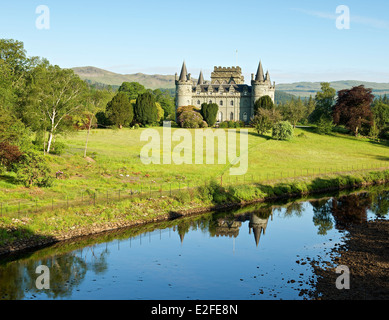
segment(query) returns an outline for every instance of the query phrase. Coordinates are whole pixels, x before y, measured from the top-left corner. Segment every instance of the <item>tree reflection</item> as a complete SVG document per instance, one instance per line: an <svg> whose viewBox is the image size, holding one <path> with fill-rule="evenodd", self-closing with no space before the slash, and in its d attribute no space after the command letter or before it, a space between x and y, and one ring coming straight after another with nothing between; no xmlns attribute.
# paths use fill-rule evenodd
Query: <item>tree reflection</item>
<svg viewBox="0 0 389 320"><path fill-rule="evenodd" d="M359 224L367 221L367 210L369 209L372 202L370 194L366 193L361 193L359 194L354 194L346 196L343 196L337 199L332 199L332 213L335 220L335 225L338 230L345 230L351 224Z"/></svg>
<svg viewBox="0 0 389 320"><path fill-rule="evenodd" d="M328 231L332 229L333 228L332 207L331 202L327 199L323 199L325 200L315 200L310 202L313 208L313 222L316 227L318 227L318 234L321 235L326 235Z"/></svg>

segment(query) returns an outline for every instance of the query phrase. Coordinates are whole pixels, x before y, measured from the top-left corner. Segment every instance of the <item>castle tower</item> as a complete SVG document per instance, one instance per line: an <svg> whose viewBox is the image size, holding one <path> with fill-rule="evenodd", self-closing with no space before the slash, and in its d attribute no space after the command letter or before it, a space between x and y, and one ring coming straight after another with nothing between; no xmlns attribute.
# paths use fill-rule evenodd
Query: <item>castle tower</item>
<svg viewBox="0 0 389 320"><path fill-rule="evenodd" d="M180 77L178 78L176 73L176 109L183 106L187 106L191 104L192 96L192 86L193 84L191 80L191 76L187 71L186 65L184 60L181 72Z"/></svg>
<svg viewBox="0 0 389 320"><path fill-rule="evenodd" d="M251 80L252 88L252 105L254 106L255 102L262 97L268 95L273 101L274 103L275 99L275 83L272 85L270 81L270 75L268 71L265 78L262 65L262 62L260 61L255 79L254 80L254 75L252 75L252 82Z"/></svg>

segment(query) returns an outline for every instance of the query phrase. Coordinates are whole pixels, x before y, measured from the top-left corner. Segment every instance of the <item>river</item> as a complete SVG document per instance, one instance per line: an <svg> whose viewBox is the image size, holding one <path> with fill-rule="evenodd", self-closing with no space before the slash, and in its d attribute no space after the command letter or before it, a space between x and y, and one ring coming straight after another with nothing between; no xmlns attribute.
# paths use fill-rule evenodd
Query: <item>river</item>
<svg viewBox="0 0 389 320"><path fill-rule="evenodd" d="M103 300L138 300L277 300L281 299L298 300L307 298L306 292L313 290L316 281L310 261L319 263L330 259L332 249L343 244L348 225L352 223L363 223L372 219L387 219L389 214L389 187L380 187L367 190L319 196L282 203L259 204L228 212L212 213L149 225L61 243L38 250L0 258L0 300L50 300L54 299ZM49 271L49 289L38 290L36 268L42 265L47 266Z"/></svg>

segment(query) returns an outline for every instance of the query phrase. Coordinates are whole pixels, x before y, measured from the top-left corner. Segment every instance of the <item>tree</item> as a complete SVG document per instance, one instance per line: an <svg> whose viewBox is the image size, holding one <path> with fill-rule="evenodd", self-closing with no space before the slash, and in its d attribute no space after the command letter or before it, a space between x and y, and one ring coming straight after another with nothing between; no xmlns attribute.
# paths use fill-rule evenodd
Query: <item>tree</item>
<svg viewBox="0 0 389 320"><path fill-rule="evenodd" d="M335 89L330 87L330 83L323 82L321 85L321 91L317 92L315 99L316 106L314 110L309 117L309 121L312 123L317 123L320 119L323 116L329 119L332 118L332 114L333 106L335 101L336 91Z"/></svg>
<svg viewBox="0 0 389 320"><path fill-rule="evenodd" d="M118 92L116 96L114 96L112 100L107 104L106 111L107 118L115 125L121 129L126 125L129 125L133 120L134 116L134 112L133 107L129 100L127 95L122 92Z"/></svg>
<svg viewBox="0 0 389 320"><path fill-rule="evenodd" d="M208 103L203 103L201 106L201 110L200 112L204 120L205 121L206 121L209 127L213 127L215 125L218 111L219 110L219 106L217 104L213 103L207 104Z"/></svg>
<svg viewBox="0 0 389 320"><path fill-rule="evenodd" d="M254 104L254 114L256 114L257 113L259 109L272 109L274 108L274 104L270 96L266 95L257 100Z"/></svg>
<svg viewBox="0 0 389 320"><path fill-rule="evenodd" d="M386 131L386 130L389 126L389 105L382 102L377 102L372 108L373 115L374 117L374 121L379 134L381 134Z"/></svg>
<svg viewBox="0 0 389 320"><path fill-rule="evenodd" d="M142 94L138 97L134 106L134 116L136 121L144 125L155 124L158 120L158 110L156 106L156 102L154 96L148 92Z"/></svg>
<svg viewBox="0 0 389 320"><path fill-rule="evenodd" d="M334 123L338 125L343 125L350 130L357 136L363 126L366 125L370 129L373 123L373 114L371 109L371 105L374 99L374 95L372 93L372 89L367 89L362 85L354 88L339 91L337 100L333 114Z"/></svg>
<svg viewBox="0 0 389 320"><path fill-rule="evenodd" d="M273 139L278 140L287 140L293 137L293 128L289 121L280 121L273 126L273 131L272 135Z"/></svg>
<svg viewBox="0 0 389 320"><path fill-rule="evenodd" d="M142 85L137 82L123 82L121 86L119 87L118 91L121 92L125 93L128 96L129 100L137 99L139 95L140 95L146 92L146 88Z"/></svg>
<svg viewBox="0 0 389 320"><path fill-rule="evenodd" d="M304 118L304 117L306 113L306 108L300 97L296 100L292 99L292 100L286 103L283 108L283 112L284 120L290 121L293 125L294 128L296 128L297 123Z"/></svg>
<svg viewBox="0 0 389 320"><path fill-rule="evenodd" d="M47 153L51 152L50 151L54 136L59 132L63 132L67 130L72 130L72 127L64 120L82 108L82 99L87 88L86 83L79 78L72 69L62 69L58 66L53 66L44 61L31 72L28 81L28 89L26 93L27 101L24 111L24 117L29 119L26 121L33 121L33 127L37 130L49 131L49 137L47 143Z"/></svg>
<svg viewBox="0 0 389 320"><path fill-rule="evenodd" d="M263 108L259 109L257 113L252 120L251 123L255 130L258 134L264 134L271 130L276 123L282 120L282 116L280 112L276 109L275 108L271 109L261 109Z"/></svg>

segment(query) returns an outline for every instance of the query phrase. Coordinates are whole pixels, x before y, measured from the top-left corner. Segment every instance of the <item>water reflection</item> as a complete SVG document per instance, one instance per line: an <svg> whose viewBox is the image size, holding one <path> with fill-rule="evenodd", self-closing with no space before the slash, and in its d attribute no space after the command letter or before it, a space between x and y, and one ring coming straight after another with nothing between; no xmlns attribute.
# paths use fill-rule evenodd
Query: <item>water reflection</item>
<svg viewBox="0 0 389 320"><path fill-rule="evenodd" d="M233 239L235 244L235 239L249 237L248 247L259 247L263 238L270 237L272 232L276 233L275 229L269 230L275 215L279 218L286 220L294 218L302 220L307 212L311 212L311 224L316 230L317 235L324 236L333 230L347 230L349 224L362 223L373 217L383 218L387 216L389 211L389 191L385 190L377 192L361 192L348 195L277 205L261 204L229 212L208 214L197 217L162 223L109 234L91 239L61 244L35 252L0 260L0 299L15 300L34 298L38 295L42 295L42 291L36 289L35 282L37 277L35 270L40 265L47 265L50 269L50 290L44 291L45 299L67 299L73 297L89 274L102 277L110 272L110 252L108 245L115 241L128 241L131 249L131 242L138 236L140 245L148 233L150 243L152 234L159 233L159 238L162 242L162 232L169 232L170 236L172 230L178 234L181 247L185 244L187 234L197 231L207 234L211 240L215 238ZM160 250L157 245L156 251Z"/></svg>

